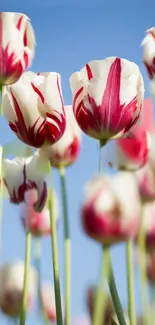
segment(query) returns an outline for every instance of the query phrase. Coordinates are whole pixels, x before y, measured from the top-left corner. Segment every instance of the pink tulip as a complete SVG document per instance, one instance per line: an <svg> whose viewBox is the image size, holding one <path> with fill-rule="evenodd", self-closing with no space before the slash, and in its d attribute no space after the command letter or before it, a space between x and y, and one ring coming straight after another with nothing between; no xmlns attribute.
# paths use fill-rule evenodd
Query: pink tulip
<svg viewBox="0 0 155 325"><path fill-rule="evenodd" d="M143 41L142 42L143 50L144 48L143 61L144 63L148 73L150 79L153 79L155 76L155 27L152 27L146 31L146 35Z"/></svg>
<svg viewBox="0 0 155 325"><path fill-rule="evenodd" d="M110 166L116 166L117 169L124 170L135 170L140 168L144 166L148 162L151 150L152 144L152 139L151 135L155 133L155 129L153 113L153 105L151 99L145 99L144 102L142 116L142 120L140 124L133 127L129 138L116 139L112 154L112 158L109 157L108 160ZM107 155L108 158L108 152Z"/></svg>
<svg viewBox="0 0 155 325"><path fill-rule="evenodd" d="M84 192L84 200L82 206L81 212L82 216L82 222L84 230L89 236L104 244L111 244L116 242L123 241L131 237L135 237L138 233L140 221L140 201L136 184L134 177L131 173L125 172L120 172L120 173L110 177L99 176L94 178L87 183Z"/></svg>
<svg viewBox="0 0 155 325"><path fill-rule="evenodd" d="M8 121L11 129L21 141L33 147L39 148L46 144L52 144L59 140L65 131L65 115L60 82L60 75L53 72L41 73L37 74L29 71L23 74L19 81L10 86L7 86L4 92L3 108L4 114Z"/></svg>
<svg viewBox="0 0 155 325"><path fill-rule="evenodd" d="M32 61L34 54L35 42L35 38L33 29L29 21L29 18L25 15L20 13L6 12L1 12L0 15L0 85L6 85L14 83L20 78L22 74L30 65Z"/></svg>
<svg viewBox="0 0 155 325"><path fill-rule="evenodd" d="M49 210L47 206L45 206L41 212L38 212L34 210L34 205L37 200L37 191L35 190L30 190L25 193L25 201L22 206L22 220L24 227L26 231L28 230L35 236L44 236L49 235L51 234L50 217ZM55 194L55 206L54 204L55 209L56 223L58 219L58 217L57 198Z"/></svg>
<svg viewBox="0 0 155 325"><path fill-rule="evenodd" d="M70 83L73 95L73 110L77 121L81 129L88 135L99 140L108 140L112 138L119 138L131 129L131 128L139 119L143 101L143 96L144 90L143 79L138 67L136 64L127 60L114 57L110 57L103 60L93 61L90 62L79 72L74 73L70 78Z"/></svg>
<svg viewBox="0 0 155 325"><path fill-rule="evenodd" d="M65 167L70 165L74 163L78 157L80 149L81 141L81 132L73 114L72 107L70 106L65 106L66 120L66 128L64 133L60 140L54 144L49 146L44 146L40 151L49 158L52 167L54 167L58 168L62 166Z"/></svg>
<svg viewBox="0 0 155 325"><path fill-rule="evenodd" d="M37 190L37 195L38 193L37 199L34 205L34 209L41 212L46 202L47 194L47 188L46 183L44 180L44 172L43 168L47 167L47 161L37 153L32 156L28 157L16 158L12 160L6 159L4 160L3 173L3 177L4 183L9 193L10 197L10 201L15 204L18 204L24 201L26 191L33 189Z"/></svg>
<svg viewBox="0 0 155 325"><path fill-rule="evenodd" d="M23 292L24 270L24 266L23 262L16 262L18 263L10 264L5 264L0 267L0 307L3 313L12 317L16 317L19 316L21 309L21 305ZM32 308L35 291L36 278L37 276L35 270L32 268L30 268L29 275L28 295L27 302L27 309L28 311Z"/></svg>
<svg viewBox="0 0 155 325"><path fill-rule="evenodd" d="M40 294L41 298L41 302L44 310L47 316L50 321L55 321L56 319L56 314L55 297L53 285L52 287L51 284L47 282L48 283L43 283L43 286L42 284Z"/></svg>

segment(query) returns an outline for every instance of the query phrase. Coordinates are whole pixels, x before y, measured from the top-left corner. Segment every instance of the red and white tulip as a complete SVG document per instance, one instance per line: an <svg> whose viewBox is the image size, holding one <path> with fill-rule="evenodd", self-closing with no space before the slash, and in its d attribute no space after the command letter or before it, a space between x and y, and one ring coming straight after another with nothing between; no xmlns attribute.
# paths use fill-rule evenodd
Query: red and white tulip
<svg viewBox="0 0 155 325"><path fill-rule="evenodd" d="M70 78L70 83L73 96L73 110L77 121L81 129L88 135L102 141L120 137L130 130L133 125L139 120L143 101L144 90L143 79L138 66L134 63L127 60L116 57L108 57L107 59L92 61L85 65L82 70L73 74Z"/></svg>
<svg viewBox="0 0 155 325"><path fill-rule="evenodd" d="M21 13L5 12L1 12L0 15L0 85L8 85L16 82L20 78L22 74L31 64L32 60L34 56L35 42L35 38L33 29L27 16Z"/></svg>
<svg viewBox="0 0 155 325"><path fill-rule="evenodd" d="M10 264L5 264L0 267L0 306L1 311L7 315L13 317L18 317L21 311L22 296L23 294L24 268L24 263L22 262L16 262L18 263ZM27 310L29 311L32 307L34 298L37 275L35 269L31 268L30 267L29 274L28 294L27 301Z"/></svg>
<svg viewBox="0 0 155 325"><path fill-rule="evenodd" d="M25 194L25 201L22 205L22 222L26 231L30 231L31 232L33 236L46 236L51 234L50 217L49 209L45 204L45 206L41 212L37 212L34 208L34 205L37 200L37 191L33 189L34 190L27 191ZM58 220L58 203L57 198L55 192L54 203L56 223Z"/></svg>
<svg viewBox="0 0 155 325"><path fill-rule="evenodd" d="M65 119L65 115L63 101L62 97L60 75L54 72L36 74L32 72L25 72L17 83L6 87L4 94L3 107L3 112L9 123L11 129L21 141L33 147L39 148L46 144L52 144L59 140L64 133L66 124Z"/></svg>
<svg viewBox="0 0 155 325"><path fill-rule="evenodd" d="M44 146L41 150L40 148L40 152L48 157L50 161L52 167L54 167L58 168L62 166L65 167L70 165L74 163L78 157L79 151L80 151L81 139L81 131L76 121L73 113L72 106L65 106L66 120L66 128L64 133L60 140L54 144L49 146Z"/></svg>
<svg viewBox="0 0 155 325"><path fill-rule="evenodd" d="M3 165L3 177L4 183L7 189L10 196L10 201L15 204L19 204L25 200L25 195L26 191L33 189L37 190L37 196L36 201L34 204L34 209L41 212L46 202L47 194L47 188L46 183L44 179L44 175L43 170L45 164L47 166L48 162L42 157L37 153L32 156L28 157L16 158L12 160L5 159Z"/></svg>
<svg viewBox="0 0 155 325"><path fill-rule="evenodd" d="M86 184L84 192L84 199L81 210L82 220L83 227L85 232L92 238L104 244L112 244L116 242L123 241L131 237L135 237L138 233L140 222L140 200L136 183L134 177L131 173L125 172L121 172L113 176L109 177L99 176L95 177Z"/></svg>

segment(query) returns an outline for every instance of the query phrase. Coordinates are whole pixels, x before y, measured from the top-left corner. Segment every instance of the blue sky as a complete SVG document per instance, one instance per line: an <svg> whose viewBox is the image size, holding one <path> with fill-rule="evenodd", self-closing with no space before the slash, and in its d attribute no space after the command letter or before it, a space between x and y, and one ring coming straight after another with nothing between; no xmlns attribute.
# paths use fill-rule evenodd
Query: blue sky
<svg viewBox="0 0 155 325"><path fill-rule="evenodd" d="M100 59L110 56L119 56L130 60L136 62L139 66L143 74L145 83L145 98L149 95L148 88L149 90L148 78L142 63L142 51L140 44L144 36L145 30L155 25L155 4L154 0L134 0L128 1L118 0L72 1L60 0L54 1L50 0L38 1L37 0L29 1L6 0L1 5L1 11L16 11L25 13L29 16L35 29L37 46L36 53L32 68L33 71L54 71L59 72L62 76L62 85L65 104L71 104L72 98L68 80L71 73L81 68L89 61L95 59ZM67 184L69 204L69 214L72 243L72 316L73 318L85 312L85 292L86 286L97 280L100 255L100 247L84 235L81 228L79 212L83 185L97 170L98 166L98 145L96 141L91 139L84 135L79 159L75 165L67 170ZM25 237L20 222L20 210L6 201L4 205L2 235L2 252L0 256L0 262L17 260L24 258L24 243ZM125 307L127 302L126 291L125 264L125 251L123 245L119 245L113 248L113 261L116 279L122 302ZM43 278L52 280L51 247L49 239L44 239L42 245L43 245L42 274ZM61 285L63 289L63 234L62 221L60 220L58 231ZM0 122L1 124L1 142L4 143L14 138L3 117ZM58 173L54 170L54 185L59 195L60 192ZM29 315L27 324L40 324L34 315ZM140 310L137 281L136 284L136 292L137 310ZM7 324L7 322L2 316L3 324Z"/></svg>

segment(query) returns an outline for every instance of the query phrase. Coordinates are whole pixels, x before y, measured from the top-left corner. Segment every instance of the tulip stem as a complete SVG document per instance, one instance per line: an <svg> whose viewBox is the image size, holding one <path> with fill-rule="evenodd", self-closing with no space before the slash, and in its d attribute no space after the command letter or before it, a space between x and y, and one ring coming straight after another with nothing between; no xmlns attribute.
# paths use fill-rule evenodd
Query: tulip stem
<svg viewBox="0 0 155 325"><path fill-rule="evenodd" d="M29 272L30 263L31 247L31 234L29 230L26 234L26 240L25 257L24 274L23 292L22 300L22 304L20 316L20 325L25 325L26 317L27 302L28 290Z"/></svg>
<svg viewBox="0 0 155 325"><path fill-rule="evenodd" d="M70 294L71 288L70 290L71 280L71 243L69 229L68 211L67 204L67 195L65 177L65 171L63 167L61 168L59 168L60 179L61 185L61 191L63 207L64 228L64 245L65 253L64 251L65 259L65 295L64 314L64 323L65 325L69 325L70 323Z"/></svg>
<svg viewBox="0 0 155 325"><path fill-rule="evenodd" d="M99 173L102 172L102 145L100 140L99 143L99 163L98 161L99 164L98 169Z"/></svg>
<svg viewBox="0 0 155 325"><path fill-rule="evenodd" d="M37 281L37 285L38 301L39 309L38 307L39 314L41 311L41 315L45 324L46 325L50 325L50 323L42 302L41 295L41 240L38 236L38 238L35 238L34 247L34 264L37 271L38 278Z"/></svg>
<svg viewBox="0 0 155 325"><path fill-rule="evenodd" d="M52 187L49 192L49 210L50 214L51 232L51 242L52 246L53 266L54 282L55 296L56 312L57 322L56 320L57 325L63 325L62 316L61 300L60 287L59 273L58 256L57 241L56 222L54 204L54 193Z"/></svg>
<svg viewBox="0 0 155 325"><path fill-rule="evenodd" d="M126 244L126 254L127 272L128 292L128 308L130 323L130 325L136 325L136 319L135 304L134 287L134 282L133 265L133 246L132 239L129 239Z"/></svg>
<svg viewBox="0 0 155 325"><path fill-rule="evenodd" d="M137 241L138 250L139 254L138 259L139 264L140 282L141 297L142 301L143 315L143 324L145 325L149 323L149 303L148 288L147 284L146 265L146 251L145 238L144 219L143 210L143 206L142 204L142 208L141 223L139 233Z"/></svg>
<svg viewBox="0 0 155 325"><path fill-rule="evenodd" d="M122 308L121 304L117 290L117 289L113 273L112 267L110 254L110 250L109 246L105 246L104 248L103 246L104 253L106 250L107 262L109 265L109 276L107 278L108 283L110 292L112 299L115 310L119 323L119 325L126 325L126 324Z"/></svg>
<svg viewBox="0 0 155 325"><path fill-rule="evenodd" d="M109 259L107 254L107 250L106 249L102 251L101 267L100 272L99 287L98 285L97 291L95 297L95 305L93 314L93 318L92 325L100 325L104 324L105 315L106 301L106 296L107 296L105 288L105 278L108 276L109 272Z"/></svg>

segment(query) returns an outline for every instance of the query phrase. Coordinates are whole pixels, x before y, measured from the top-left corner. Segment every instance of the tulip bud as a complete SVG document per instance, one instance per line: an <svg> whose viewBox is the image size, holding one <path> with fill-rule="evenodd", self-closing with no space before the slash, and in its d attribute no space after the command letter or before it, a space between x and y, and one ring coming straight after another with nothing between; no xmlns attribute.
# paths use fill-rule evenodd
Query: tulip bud
<svg viewBox="0 0 155 325"><path fill-rule="evenodd" d="M122 136L131 129L131 128L139 119L142 107L144 90L143 79L138 66L134 63L127 60L115 57L109 57L103 60L90 61L80 72L75 72L70 78L70 83L73 96L73 110L77 121L81 129L88 135L101 141L108 140L114 138L118 138Z"/></svg>
<svg viewBox="0 0 155 325"><path fill-rule="evenodd" d="M34 54L35 42L35 38L33 29L30 23L29 18L25 15L20 13L6 12L1 12L0 15L0 85L7 85L12 84L18 81L22 74L31 64Z"/></svg>
<svg viewBox="0 0 155 325"><path fill-rule="evenodd" d="M135 237L138 233L140 222L140 201L136 184L134 177L131 173L125 172L120 172L120 173L110 177L106 177L102 176L95 177L86 184L84 191L84 199L81 210L82 220L83 227L85 232L92 238L104 244L113 244L113 243L127 240L128 238Z"/></svg>
<svg viewBox="0 0 155 325"><path fill-rule="evenodd" d="M78 157L79 151L80 151L81 137L81 132L79 127L75 119L71 106L65 106L66 120L66 128L64 133L60 140L55 143L55 144L49 146L45 146L39 151L44 155L48 157L50 161L52 167L56 167L57 168L62 167L66 167L74 163Z"/></svg>
<svg viewBox="0 0 155 325"><path fill-rule="evenodd" d="M17 262L19 263L9 264L5 264L0 267L0 307L3 313L4 313L9 316L14 317L15 317L19 316L21 309L22 298L23 292L24 270L24 266L23 262ZM28 295L27 302L27 308L29 311L32 307L37 277L36 272L33 268L30 268L29 275Z"/></svg>
<svg viewBox="0 0 155 325"><path fill-rule="evenodd" d="M4 92L3 109L4 114L9 123L11 129L21 141L33 147L39 148L46 144L52 144L59 140L65 130L65 115L60 82L60 75L53 72L37 74L29 71L24 73L18 82L10 86L7 86Z"/></svg>

